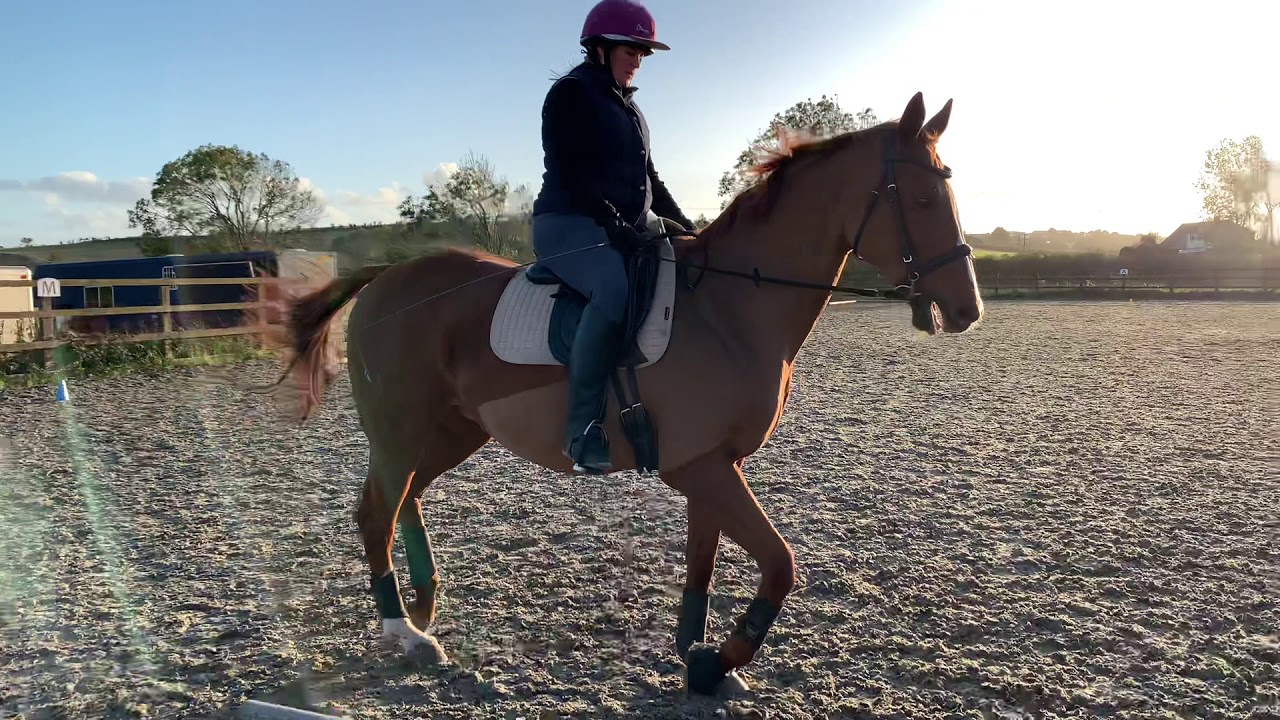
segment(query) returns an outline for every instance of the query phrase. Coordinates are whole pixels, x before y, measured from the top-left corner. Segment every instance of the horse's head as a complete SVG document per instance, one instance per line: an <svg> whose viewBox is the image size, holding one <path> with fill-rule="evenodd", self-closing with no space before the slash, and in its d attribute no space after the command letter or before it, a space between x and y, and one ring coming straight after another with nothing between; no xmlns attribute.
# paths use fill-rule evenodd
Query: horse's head
<svg viewBox="0 0 1280 720"><path fill-rule="evenodd" d="M878 175L850 185L859 195L848 198L845 207L855 208L848 219L847 236L850 250L860 259L873 265L885 279L906 290L913 310L913 326L929 333L966 331L983 316L983 304L953 195L948 182L951 172L937 157L936 142L946 128L951 110L951 100L926 124L922 94L917 93L909 102L898 124L884 127L879 167L865 167ZM873 194L864 194L870 186Z"/></svg>

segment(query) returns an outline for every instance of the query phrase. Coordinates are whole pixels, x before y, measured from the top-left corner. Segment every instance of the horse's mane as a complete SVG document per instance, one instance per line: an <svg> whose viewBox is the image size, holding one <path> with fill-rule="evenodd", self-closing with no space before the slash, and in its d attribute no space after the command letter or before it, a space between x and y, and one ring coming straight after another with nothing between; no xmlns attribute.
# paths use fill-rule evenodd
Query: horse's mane
<svg viewBox="0 0 1280 720"><path fill-rule="evenodd" d="M890 120L868 128L826 137L807 132L778 126L775 133L778 139L776 147L758 149L764 156L746 170L747 174L755 178L754 182L735 197L716 220L700 233L695 245L700 246L732 228L745 212L767 213L772 207L790 175L808 159L823 157L835 152L871 143L882 138L887 133L896 131L899 120ZM927 135L923 138L930 155L930 161L936 166L940 164L936 154L936 136Z"/></svg>

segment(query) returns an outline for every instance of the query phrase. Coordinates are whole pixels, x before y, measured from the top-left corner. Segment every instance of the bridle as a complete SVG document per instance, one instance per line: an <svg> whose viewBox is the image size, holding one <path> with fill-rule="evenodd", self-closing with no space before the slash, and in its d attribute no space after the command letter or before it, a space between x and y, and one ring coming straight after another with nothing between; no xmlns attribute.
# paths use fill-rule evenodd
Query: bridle
<svg viewBox="0 0 1280 720"><path fill-rule="evenodd" d="M965 242L962 233L960 243L951 249L919 265L916 257L917 253L907 228L905 213L896 182L895 164L904 163L924 168L937 175L947 179L952 177L952 170L946 164L940 168L913 158L898 155L894 153L893 135L886 137L884 152L884 164L882 176L858 228L852 247L852 253L862 261L858 251L863 233L881 197L878 187L884 186L886 191L885 198L890 207L896 207L895 219L901 244L901 257L907 271L907 288L910 296L916 296L915 285L919 280L951 262L970 256L973 248Z"/></svg>
<svg viewBox="0 0 1280 720"><path fill-rule="evenodd" d="M696 265L683 261L675 261L677 265L701 271L696 281L685 285L691 290L702 280L702 273L709 272L752 280L757 287L764 283L906 301L912 301L922 296L915 290L918 281L949 263L970 256L973 251L962 236L959 245L923 263L917 259L917 253L906 224L905 212L896 182L895 165L901 162L924 168L944 178L952 177L952 170L945 165L941 168L894 152L894 136L890 135L885 143L882 175L859 225L852 246L853 255L866 262L858 253L863 234L882 196L880 188L884 187L886 203L892 208L899 235L901 256L907 271L906 284L900 284L888 290L869 289L835 285L828 285L763 275L755 268L749 273L711 267L707 263L709 259L708 247L703 248L704 264ZM654 237L697 237L690 233L673 232L660 234Z"/></svg>

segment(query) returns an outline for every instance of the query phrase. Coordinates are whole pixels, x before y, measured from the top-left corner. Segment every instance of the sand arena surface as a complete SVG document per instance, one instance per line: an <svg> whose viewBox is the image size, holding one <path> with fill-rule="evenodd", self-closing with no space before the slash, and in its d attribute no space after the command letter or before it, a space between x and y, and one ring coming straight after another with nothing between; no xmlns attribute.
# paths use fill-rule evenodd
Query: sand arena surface
<svg viewBox="0 0 1280 720"><path fill-rule="evenodd" d="M1280 492L1275 471L1278 304L995 304L984 325L968 337L926 339L911 331L904 309L860 306L831 309L802 353L797 385L777 436L745 466L754 491L797 553L799 583L758 661L745 671L756 692L735 702L686 699L671 642L683 573L684 501L655 480L562 477L538 470L491 444L427 491L424 505L444 583L436 633L456 664L425 668L382 649L353 515L367 455L343 378L305 430L284 431L256 397L196 382L200 371L72 383L72 405L59 407L48 390L0 391L0 718L222 718L248 697L343 710L359 718L747 717L802 718L1280 717ZM725 540L716 577L709 637L718 643L750 600L757 580L753 561ZM238 367L240 378L271 379L273 364ZM408 572L396 546L403 586Z"/></svg>

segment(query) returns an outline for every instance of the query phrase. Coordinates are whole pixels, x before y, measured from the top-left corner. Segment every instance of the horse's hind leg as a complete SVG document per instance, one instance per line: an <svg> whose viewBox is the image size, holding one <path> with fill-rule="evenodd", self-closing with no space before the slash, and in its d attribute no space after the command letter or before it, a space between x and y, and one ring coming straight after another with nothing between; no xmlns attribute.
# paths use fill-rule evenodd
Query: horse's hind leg
<svg viewBox="0 0 1280 720"><path fill-rule="evenodd" d="M459 417L453 423L439 422L421 437L416 461L396 465L393 460L374 454L358 513L358 520L372 577L371 587L382 625L384 639L399 641L407 653L424 652L427 658L442 662L446 659L444 651L434 639L424 632L434 612L434 602L438 578L430 542L420 510L420 495L434 479L467 458L489 440L488 434L474 424ZM406 611L392 562L392 547L397 523L404 530L406 551L411 581L416 591L415 622ZM406 499L413 502L412 508L401 515Z"/></svg>
<svg viewBox="0 0 1280 720"><path fill-rule="evenodd" d="M450 425L438 425L430 440L425 443L426 451L414 473L399 519L415 598L409 614L415 626L425 631L434 623L436 602L440 580L429 535L422 512L421 495L435 478L456 466L483 446L491 438L486 431L474 424L459 418Z"/></svg>
<svg viewBox="0 0 1280 720"><path fill-rule="evenodd" d="M370 589L376 603L384 641L398 642L406 653L424 652L428 659L442 662L447 658L438 643L411 623L405 610L392 560L392 548L397 515L408 491L414 474L412 468L401 466L397 467L373 454L357 512L357 523L364 542L366 558L371 576Z"/></svg>
<svg viewBox="0 0 1280 720"><path fill-rule="evenodd" d="M426 529L419 497L409 497L403 506L399 521L409 567L410 581L414 591L414 603L408 612L413 623L419 629L428 630L434 622L435 600L439 585L439 577L429 534ZM411 488L410 495L415 495ZM415 473L415 484L418 477Z"/></svg>

